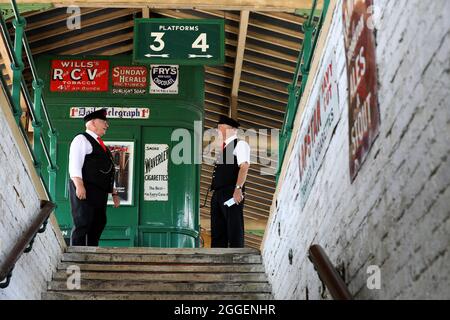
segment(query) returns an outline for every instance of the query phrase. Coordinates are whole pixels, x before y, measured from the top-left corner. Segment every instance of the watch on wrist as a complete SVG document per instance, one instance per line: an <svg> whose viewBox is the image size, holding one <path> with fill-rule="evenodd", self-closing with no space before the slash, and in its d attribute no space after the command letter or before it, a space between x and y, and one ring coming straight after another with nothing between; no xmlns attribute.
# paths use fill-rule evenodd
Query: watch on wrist
<svg viewBox="0 0 450 320"><path fill-rule="evenodd" d="M239 185L236 185L235 189L241 189L243 188Z"/></svg>

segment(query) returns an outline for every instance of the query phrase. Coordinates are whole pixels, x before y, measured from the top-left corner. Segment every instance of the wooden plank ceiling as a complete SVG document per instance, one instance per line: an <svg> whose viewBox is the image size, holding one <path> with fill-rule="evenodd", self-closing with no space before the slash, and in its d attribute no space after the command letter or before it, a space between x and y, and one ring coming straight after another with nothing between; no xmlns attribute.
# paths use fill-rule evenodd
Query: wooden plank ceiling
<svg viewBox="0 0 450 320"><path fill-rule="evenodd" d="M281 129L288 98L287 87L292 81L299 52L303 39L302 25L306 18L286 12L245 11L192 9L169 9L115 8L81 7L81 30L69 30L66 26L66 20L69 15L64 7L54 8L41 12L31 12L23 14L27 21L26 32L34 57L44 54L55 54L76 55L85 54L106 55L131 54L133 45L133 19L138 17L198 19L221 18L225 19L226 41L226 61L223 66L205 67L205 110L204 129L215 128L219 116L233 114L240 122L243 129ZM248 174L245 210L246 246L259 248L267 221L275 187L275 177L271 175L262 175L260 170L268 165L253 163ZM212 166L203 164L201 175L201 203L203 201L211 181ZM201 211L202 232L207 246L209 235L209 203ZM257 145L252 144L252 160L257 160ZM268 146L276 153L279 144L274 143ZM26 69L26 79L31 79L30 69ZM270 165L275 173L277 163L273 161Z"/></svg>

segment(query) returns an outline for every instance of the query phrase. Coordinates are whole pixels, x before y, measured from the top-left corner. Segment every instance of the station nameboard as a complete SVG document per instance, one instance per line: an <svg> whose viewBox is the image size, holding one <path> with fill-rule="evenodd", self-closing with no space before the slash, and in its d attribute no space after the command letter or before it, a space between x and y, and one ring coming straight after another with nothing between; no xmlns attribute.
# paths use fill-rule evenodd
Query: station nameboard
<svg viewBox="0 0 450 320"><path fill-rule="evenodd" d="M224 40L224 21L221 19L152 19L143 18L141 19L135 19L134 34L134 39L133 62L147 64L170 64L193 65L220 65L224 63L224 49L225 45Z"/></svg>

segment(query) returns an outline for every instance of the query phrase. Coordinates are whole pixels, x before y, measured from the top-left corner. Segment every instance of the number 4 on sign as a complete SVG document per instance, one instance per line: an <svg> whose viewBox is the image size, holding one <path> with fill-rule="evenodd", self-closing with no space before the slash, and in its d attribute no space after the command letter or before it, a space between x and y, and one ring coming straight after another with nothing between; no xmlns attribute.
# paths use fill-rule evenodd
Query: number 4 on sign
<svg viewBox="0 0 450 320"><path fill-rule="evenodd" d="M192 44L192 48L197 49L201 49L202 52L206 52L209 47L209 46L207 43L207 34L202 32Z"/></svg>

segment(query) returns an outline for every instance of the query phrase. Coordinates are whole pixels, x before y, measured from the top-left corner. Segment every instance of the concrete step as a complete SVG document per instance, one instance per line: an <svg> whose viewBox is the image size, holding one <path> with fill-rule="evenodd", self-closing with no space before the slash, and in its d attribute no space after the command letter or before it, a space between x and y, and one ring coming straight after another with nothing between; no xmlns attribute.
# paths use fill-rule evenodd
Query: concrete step
<svg viewBox="0 0 450 320"><path fill-rule="evenodd" d="M213 255L197 254L174 254L170 255L166 254L134 254L94 253L63 253L62 262L81 262L114 263L154 263L192 264L244 264L248 263L255 264L262 262L260 254L217 254Z"/></svg>
<svg viewBox="0 0 450 320"><path fill-rule="evenodd" d="M251 248L160 248L138 247L87 247L71 246L66 249L66 253L98 253L121 254L154 254L171 255L175 254L188 255L204 254L209 255L244 254L260 254L259 250Z"/></svg>
<svg viewBox="0 0 450 320"><path fill-rule="evenodd" d="M75 265L79 267L81 272L95 271L106 272L138 272L177 273L222 273L226 272L235 273L264 273L265 271L262 264L227 264L205 265L201 265L195 264L191 265L175 264L163 264L159 265L155 264L110 264L77 262L76 264L69 262L63 262L58 264L58 270L65 272L70 267Z"/></svg>
<svg viewBox="0 0 450 320"><path fill-rule="evenodd" d="M69 247L64 254L51 281L48 285L48 290L41 298L51 300L81 299L86 300L100 299L115 300L131 299L136 300L264 300L272 299L271 287L267 280L259 250L249 248L229 249L216 249L194 248L190 249L146 248L127 248ZM70 290L66 282L71 279L72 272L66 273L73 266L79 267L81 272L81 289Z"/></svg>
<svg viewBox="0 0 450 320"><path fill-rule="evenodd" d="M273 295L266 293L222 293L218 294L212 293L151 293L125 292L99 292L69 291L59 292L50 291L43 294L42 299L45 300L269 300L273 299Z"/></svg>
<svg viewBox="0 0 450 320"><path fill-rule="evenodd" d="M267 278L264 273L201 273L197 272L193 273L147 273L125 272L83 272L82 270L81 277L82 281L87 280L107 280L150 281L181 282L179 281L192 282L262 282L267 283ZM53 275L53 280L62 281L66 281L71 274L68 274L64 271L59 271Z"/></svg>
<svg viewBox="0 0 450 320"><path fill-rule="evenodd" d="M268 283L258 282L221 282L207 283L185 282L173 282L151 281L97 280L90 280L82 279L80 290L87 291L108 291L131 292L142 292L191 293L237 293L271 293L271 288ZM66 281L53 280L48 286L48 290L53 291L73 291L68 288Z"/></svg>

